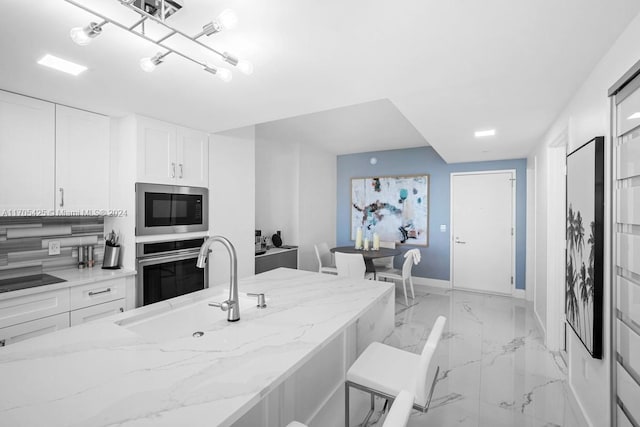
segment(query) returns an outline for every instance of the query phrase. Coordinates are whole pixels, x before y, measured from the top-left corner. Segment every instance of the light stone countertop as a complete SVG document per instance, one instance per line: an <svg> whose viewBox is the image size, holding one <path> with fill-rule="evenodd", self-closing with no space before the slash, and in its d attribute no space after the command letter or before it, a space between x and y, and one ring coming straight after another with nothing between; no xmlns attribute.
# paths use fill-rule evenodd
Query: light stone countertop
<svg viewBox="0 0 640 427"><path fill-rule="evenodd" d="M226 322L226 313L208 306L208 302L224 299L229 289L212 288L0 348L0 416L1 424L13 426L178 426L229 426L322 349L324 344L344 331L373 306L393 298L394 284L337 277L330 275L281 268L240 280L239 288L241 296L240 321L233 323ZM247 296L246 292L265 292L268 308L259 311ZM190 336L193 329L205 332L199 339Z"/></svg>
<svg viewBox="0 0 640 427"><path fill-rule="evenodd" d="M74 287L96 282L121 278L136 275L136 270L118 269L103 269L99 267L80 269L75 268L52 271L46 273L65 280L65 282L33 287L12 291L0 293L0 301L2 300L49 291Z"/></svg>
<svg viewBox="0 0 640 427"><path fill-rule="evenodd" d="M269 247L264 254L255 255L256 258L261 257L263 257L276 254L281 253L298 250L298 246L288 246L284 247Z"/></svg>

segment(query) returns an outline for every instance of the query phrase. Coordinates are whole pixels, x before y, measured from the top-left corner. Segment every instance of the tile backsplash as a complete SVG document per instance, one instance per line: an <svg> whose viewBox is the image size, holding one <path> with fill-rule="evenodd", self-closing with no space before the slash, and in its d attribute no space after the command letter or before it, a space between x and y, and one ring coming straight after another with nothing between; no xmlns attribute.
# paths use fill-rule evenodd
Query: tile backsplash
<svg viewBox="0 0 640 427"><path fill-rule="evenodd" d="M78 246L94 246L95 269L101 267L104 250L104 219L100 217L0 217L0 279L52 271L77 266L78 260ZM60 255L48 255L49 240L56 240L60 242Z"/></svg>

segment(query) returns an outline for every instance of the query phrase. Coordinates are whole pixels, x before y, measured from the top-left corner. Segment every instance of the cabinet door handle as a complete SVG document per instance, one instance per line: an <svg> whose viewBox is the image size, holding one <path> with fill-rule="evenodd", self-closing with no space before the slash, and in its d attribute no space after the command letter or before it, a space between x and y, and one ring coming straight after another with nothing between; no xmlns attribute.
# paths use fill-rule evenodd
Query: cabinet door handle
<svg viewBox="0 0 640 427"><path fill-rule="evenodd" d="M0 340L0 347L4 347L6 344L6 340L4 339L2 340Z"/></svg>
<svg viewBox="0 0 640 427"><path fill-rule="evenodd" d="M111 288L107 288L107 289L101 291L93 292L95 291L90 291L88 294L88 296L93 296L105 293L107 293L111 292Z"/></svg>
<svg viewBox="0 0 640 427"><path fill-rule="evenodd" d="M64 190L63 188L59 188L60 194L60 207L63 207L64 205Z"/></svg>
<svg viewBox="0 0 640 427"><path fill-rule="evenodd" d="M171 165L172 168L171 173L171 178L175 178L176 176L176 164L172 162Z"/></svg>
<svg viewBox="0 0 640 427"><path fill-rule="evenodd" d="M179 164L180 172L179 178L181 178L182 180L183 176L183 164Z"/></svg>
<svg viewBox="0 0 640 427"><path fill-rule="evenodd" d="M120 307L119 310L121 313L124 312L124 308L122 307Z"/></svg>

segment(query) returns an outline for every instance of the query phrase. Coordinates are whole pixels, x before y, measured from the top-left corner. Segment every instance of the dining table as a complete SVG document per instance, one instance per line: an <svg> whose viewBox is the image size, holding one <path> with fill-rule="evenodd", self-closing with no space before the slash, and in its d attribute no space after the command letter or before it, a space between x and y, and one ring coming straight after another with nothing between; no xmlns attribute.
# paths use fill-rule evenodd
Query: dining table
<svg viewBox="0 0 640 427"><path fill-rule="evenodd" d="M353 246L340 246L329 249L331 253L339 252L352 254L356 253L362 255L365 261L366 271L375 274L376 273L375 266L372 259L390 257L401 254L401 250L394 248L384 248L364 250L365 249L357 249Z"/></svg>

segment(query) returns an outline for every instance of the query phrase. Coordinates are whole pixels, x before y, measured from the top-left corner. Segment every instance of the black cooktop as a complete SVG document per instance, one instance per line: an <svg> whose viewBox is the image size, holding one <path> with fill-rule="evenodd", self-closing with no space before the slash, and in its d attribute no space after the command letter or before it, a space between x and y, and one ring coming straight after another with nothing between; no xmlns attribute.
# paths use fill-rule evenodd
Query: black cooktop
<svg viewBox="0 0 640 427"><path fill-rule="evenodd" d="M0 293L40 286L63 282L67 281L66 280L47 274L36 274L38 275L33 275L14 278L0 280Z"/></svg>

